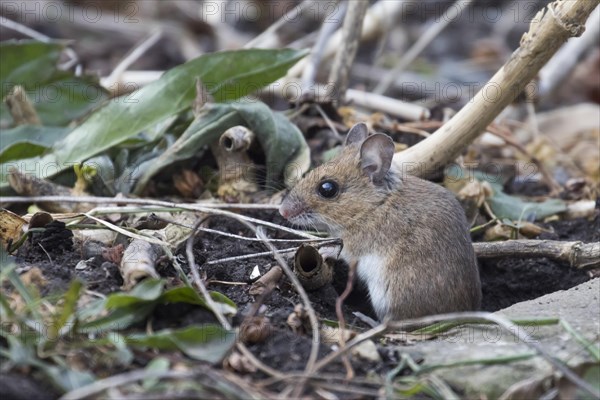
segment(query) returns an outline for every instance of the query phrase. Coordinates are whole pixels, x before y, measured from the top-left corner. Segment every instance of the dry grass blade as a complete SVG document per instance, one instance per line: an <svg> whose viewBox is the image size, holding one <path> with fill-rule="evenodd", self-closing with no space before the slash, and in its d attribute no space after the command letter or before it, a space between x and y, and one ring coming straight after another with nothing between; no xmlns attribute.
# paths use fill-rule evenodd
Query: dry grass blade
<svg viewBox="0 0 600 400"><path fill-rule="evenodd" d="M106 78L102 80L102 84L106 87L114 86L117 83L119 83L122 73L126 70L142 56L146 51L157 43L162 36L162 32L158 30L145 39L131 50L123 60L116 66L111 74Z"/></svg>
<svg viewBox="0 0 600 400"><path fill-rule="evenodd" d="M175 371L171 370L167 371L149 371L144 369L142 370L136 370L117 375L114 375L104 379L98 380L89 385L78 388L67 393L60 397L60 400L78 400L88 398L109 389L118 387L123 385L129 383L145 379L172 378L191 378L196 374L191 371Z"/></svg>
<svg viewBox="0 0 600 400"><path fill-rule="evenodd" d="M159 239L149 236L142 235L134 233L113 224L107 221L97 218L93 216L88 213L84 213L85 216L103 225L112 230L131 238L141 240L162 246L169 246L169 244Z"/></svg>
<svg viewBox="0 0 600 400"><path fill-rule="evenodd" d="M195 224L191 234L186 241L186 253L189 267L192 274L194 284L195 284L200 291L206 302L217 318L220 323L225 329L230 330L232 329L231 325L222 313L212 298L199 274L198 267L195 262L195 258L193 252L193 246L196 235L201 224L211 217L210 216L199 219Z"/></svg>
<svg viewBox="0 0 600 400"><path fill-rule="evenodd" d="M113 197L89 196L3 196L2 201L8 203L45 202L93 203L96 204L126 204L149 205L153 205L174 208L182 208L192 210L197 210L195 206L203 208L232 209L277 209L278 205L268 204L255 204L233 203L177 203L152 199Z"/></svg>
<svg viewBox="0 0 600 400"><path fill-rule="evenodd" d="M343 303L348 296L352 292L353 284L357 267L357 262L355 261L350 265L349 269L346 288L341 295L337 298L336 303L336 312L338 319L339 323L340 335L340 345L342 348L346 346L345 335L345 321L343 313L342 308ZM352 368L350 361L346 354L343 357L343 362L346 368L347 372L347 379L352 379L355 374Z"/></svg>
<svg viewBox="0 0 600 400"><path fill-rule="evenodd" d="M206 384L209 389L215 390L224 397L229 398L263 398L267 395L262 391L249 387L248 383L234 375L221 371L216 370L208 366L199 366L193 370L187 371L165 370L167 371L153 371L145 369L141 369L127 372L96 381L90 384L71 391L63 395L59 400L79 400L95 396L99 396L102 392L135 382L150 379L177 379L195 381L200 381L201 385ZM152 395L146 394L149 398ZM167 393L162 393L163 397Z"/></svg>
<svg viewBox="0 0 600 400"><path fill-rule="evenodd" d="M1 198L3 203L52 202L86 203L101 204L132 204L163 207L175 211L186 210L203 212L209 214L217 214L245 220L256 224L265 226L276 229L308 239L322 239L314 235L269 222L224 210L228 208L237 209L277 209L278 206L266 204L239 204L211 203L202 204L178 203L156 200L85 196L9 196ZM117 213L121 211L119 207L115 207L111 209L105 208L103 212L113 212ZM92 210L87 214L93 214L94 210ZM148 212L153 210L148 208Z"/></svg>
<svg viewBox="0 0 600 400"><path fill-rule="evenodd" d="M261 257L273 254L273 251L267 251L265 252L261 252L243 255L224 258L221 259L208 261L207 264L211 265L220 263L252 258ZM314 244L314 247L319 247L333 244L338 243L338 239L333 239ZM277 254L287 254L292 253L297 251L298 247L289 248L276 250Z"/></svg>

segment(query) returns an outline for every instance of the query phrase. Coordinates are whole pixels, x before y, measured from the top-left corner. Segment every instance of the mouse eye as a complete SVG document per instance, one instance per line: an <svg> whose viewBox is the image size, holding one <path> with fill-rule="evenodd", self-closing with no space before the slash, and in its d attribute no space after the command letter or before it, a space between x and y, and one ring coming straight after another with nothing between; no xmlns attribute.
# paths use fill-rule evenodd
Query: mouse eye
<svg viewBox="0 0 600 400"><path fill-rule="evenodd" d="M335 197L339 192L339 188L337 182L336 182L332 180L327 180L320 182L317 187L317 191L320 196L324 198L328 198L329 199Z"/></svg>

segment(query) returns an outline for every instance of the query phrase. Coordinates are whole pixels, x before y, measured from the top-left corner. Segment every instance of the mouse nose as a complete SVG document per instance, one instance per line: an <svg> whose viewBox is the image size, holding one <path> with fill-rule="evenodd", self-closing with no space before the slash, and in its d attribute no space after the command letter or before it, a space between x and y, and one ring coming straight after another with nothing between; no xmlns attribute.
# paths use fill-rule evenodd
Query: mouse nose
<svg viewBox="0 0 600 400"><path fill-rule="evenodd" d="M279 213L286 219L290 219L302 213L302 208L296 204L286 201L284 201L281 205L279 209Z"/></svg>

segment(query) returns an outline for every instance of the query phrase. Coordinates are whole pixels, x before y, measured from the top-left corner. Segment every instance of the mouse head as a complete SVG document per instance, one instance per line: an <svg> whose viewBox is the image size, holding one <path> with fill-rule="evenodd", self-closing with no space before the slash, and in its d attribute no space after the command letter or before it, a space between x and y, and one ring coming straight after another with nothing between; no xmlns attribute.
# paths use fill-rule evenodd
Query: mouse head
<svg viewBox="0 0 600 400"><path fill-rule="evenodd" d="M357 224L362 225L361 216L367 215L385 199L386 195L399 179L390 170L395 145L389 136L382 134L368 135L366 124L360 123L351 128L346 138L345 146L334 159L307 173L292 189L283 201L279 211L283 217L296 224L307 226L325 225L331 233L339 233Z"/></svg>

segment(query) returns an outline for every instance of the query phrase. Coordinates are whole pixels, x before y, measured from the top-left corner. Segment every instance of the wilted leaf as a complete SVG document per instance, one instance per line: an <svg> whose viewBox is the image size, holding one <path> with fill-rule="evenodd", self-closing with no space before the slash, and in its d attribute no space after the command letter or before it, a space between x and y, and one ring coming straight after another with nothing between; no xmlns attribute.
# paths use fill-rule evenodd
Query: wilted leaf
<svg viewBox="0 0 600 400"><path fill-rule="evenodd" d="M180 350L188 356L194 359L215 363L220 362L231 348L235 342L235 332L226 330L218 325L208 324L200 326L191 326L178 330L165 330L151 334L128 335L126 338L129 345L147 347L163 350Z"/></svg>
<svg viewBox="0 0 600 400"><path fill-rule="evenodd" d="M138 179L135 186L134 192L138 194L142 192L150 178L163 168L180 160L187 159L202 153L204 147L217 140L228 129L241 124L253 131L265 154L267 171L267 187L271 187L283 177L285 168L292 168L288 175L300 176L308 169L310 161L308 147L299 129L282 114L271 110L261 101L206 105L201 113L175 143L156 159L146 161L142 164L133 167L133 177Z"/></svg>
<svg viewBox="0 0 600 400"><path fill-rule="evenodd" d="M566 204L563 200L557 199L549 199L542 202L527 202L518 197L505 194L500 190L499 186L493 185L494 189L494 194L488 200L490 206L495 215L499 218L508 218L514 220L541 220L549 216L566 211Z"/></svg>

